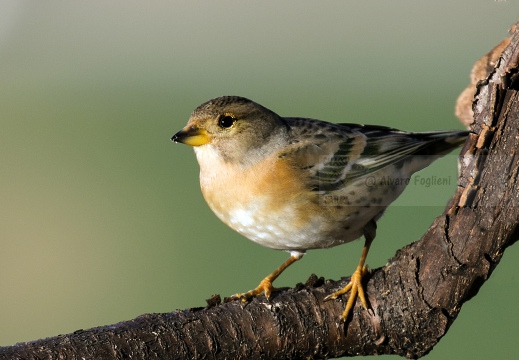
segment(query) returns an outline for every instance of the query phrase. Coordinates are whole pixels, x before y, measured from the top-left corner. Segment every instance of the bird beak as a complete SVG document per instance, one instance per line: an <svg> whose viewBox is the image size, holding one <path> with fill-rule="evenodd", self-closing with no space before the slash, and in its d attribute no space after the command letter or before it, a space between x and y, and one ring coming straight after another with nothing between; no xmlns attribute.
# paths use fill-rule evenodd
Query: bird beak
<svg viewBox="0 0 519 360"><path fill-rule="evenodd" d="M210 140L208 133L203 129L201 129L193 125L188 125L174 135L171 140L178 143L182 143L191 146L198 146L202 145L207 144Z"/></svg>

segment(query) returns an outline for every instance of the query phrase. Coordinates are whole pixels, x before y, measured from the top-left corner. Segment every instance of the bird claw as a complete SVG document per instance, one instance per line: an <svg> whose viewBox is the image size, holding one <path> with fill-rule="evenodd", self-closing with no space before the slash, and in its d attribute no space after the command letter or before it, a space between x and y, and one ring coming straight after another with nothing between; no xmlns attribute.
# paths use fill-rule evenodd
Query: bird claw
<svg viewBox="0 0 519 360"><path fill-rule="evenodd" d="M350 281L344 288L329 295L324 298L324 301L333 300L346 293L349 291L350 293L345 309L341 316L341 321L345 321L353 307L353 306L358 295L364 308L368 310L368 307L364 291L362 284L362 279L369 271L366 265L362 267L358 267L355 272L351 275Z"/></svg>
<svg viewBox="0 0 519 360"><path fill-rule="evenodd" d="M272 286L272 281L268 278L263 279L260 283L256 288L245 293L240 293L230 296L230 300L241 300L242 302L246 302L250 299L264 293L267 300L269 300L272 293L278 289Z"/></svg>
<svg viewBox="0 0 519 360"><path fill-rule="evenodd" d="M302 257L303 253L296 252L298 253L291 254L290 258L288 259L281 265L272 273L263 279L260 283L255 289L251 290L246 293L240 293L233 295L228 299L233 300L237 300L239 299L243 302L247 302L250 298L255 297L263 293L264 293L268 301L272 292L277 291L277 289L272 286L272 282L289 266L293 263L298 260Z"/></svg>

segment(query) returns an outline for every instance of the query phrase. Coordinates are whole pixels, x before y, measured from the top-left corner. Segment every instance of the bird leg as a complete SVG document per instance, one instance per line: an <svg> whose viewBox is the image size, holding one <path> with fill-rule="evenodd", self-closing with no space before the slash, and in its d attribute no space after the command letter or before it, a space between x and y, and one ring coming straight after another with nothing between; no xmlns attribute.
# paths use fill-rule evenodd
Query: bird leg
<svg viewBox="0 0 519 360"><path fill-rule="evenodd" d="M262 280L256 288L245 293L239 293L231 296L230 299L232 300L236 300L240 299L244 302L251 298L260 295L263 291L267 299L269 299L272 292L278 290L272 286L272 282L288 267L293 263L301 258L305 253L293 252L290 257L273 272Z"/></svg>
<svg viewBox="0 0 519 360"><path fill-rule="evenodd" d="M365 226L364 230L365 244L361 256L358 267L352 275L348 284L342 289L324 298L325 301L335 299L339 296L344 294L350 290L350 294L345 309L342 314L341 318L342 322L346 320L353 306L358 295L364 308L367 310L368 306L362 284L362 280L369 270L364 264L369 251L370 246L376 234L376 224L374 220L372 220Z"/></svg>

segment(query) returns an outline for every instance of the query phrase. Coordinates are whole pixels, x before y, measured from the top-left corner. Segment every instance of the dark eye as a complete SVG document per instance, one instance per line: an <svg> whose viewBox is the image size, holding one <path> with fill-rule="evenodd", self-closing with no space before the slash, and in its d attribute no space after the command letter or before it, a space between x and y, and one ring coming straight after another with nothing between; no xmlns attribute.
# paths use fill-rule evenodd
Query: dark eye
<svg viewBox="0 0 519 360"><path fill-rule="evenodd" d="M222 128L229 128L234 124L236 120L233 117L229 116L222 116L218 121L218 125Z"/></svg>

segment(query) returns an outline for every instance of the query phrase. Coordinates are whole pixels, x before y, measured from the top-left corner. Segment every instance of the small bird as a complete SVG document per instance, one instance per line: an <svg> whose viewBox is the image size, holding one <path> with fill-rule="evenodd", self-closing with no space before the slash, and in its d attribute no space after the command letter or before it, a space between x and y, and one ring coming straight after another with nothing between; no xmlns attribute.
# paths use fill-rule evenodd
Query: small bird
<svg viewBox="0 0 519 360"><path fill-rule="evenodd" d="M376 232L376 222L387 208L402 192L413 174L462 144L468 135L468 131L439 131L416 133L402 131L388 127L356 124L335 124L308 118L282 117L270 110L246 98L235 96L222 96L204 103L194 110L186 126L170 139L175 142L193 146L200 168L200 184L203 195L210 208L225 224L254 242L273 249L289 251L290 257L280 267L263 279L257 287L245 293L234 294L231 298L245 301L262 293L268 298L275 289L272 283L285 269L304 255L307 250L328 248L343 244L364 236L365 242L360 261L347 286L327 296L325 300L335 299L343 293L351 292L341 319L346 320L358 295L364 308L368 307L361 279L368 273L365 261Z"/></svg>

